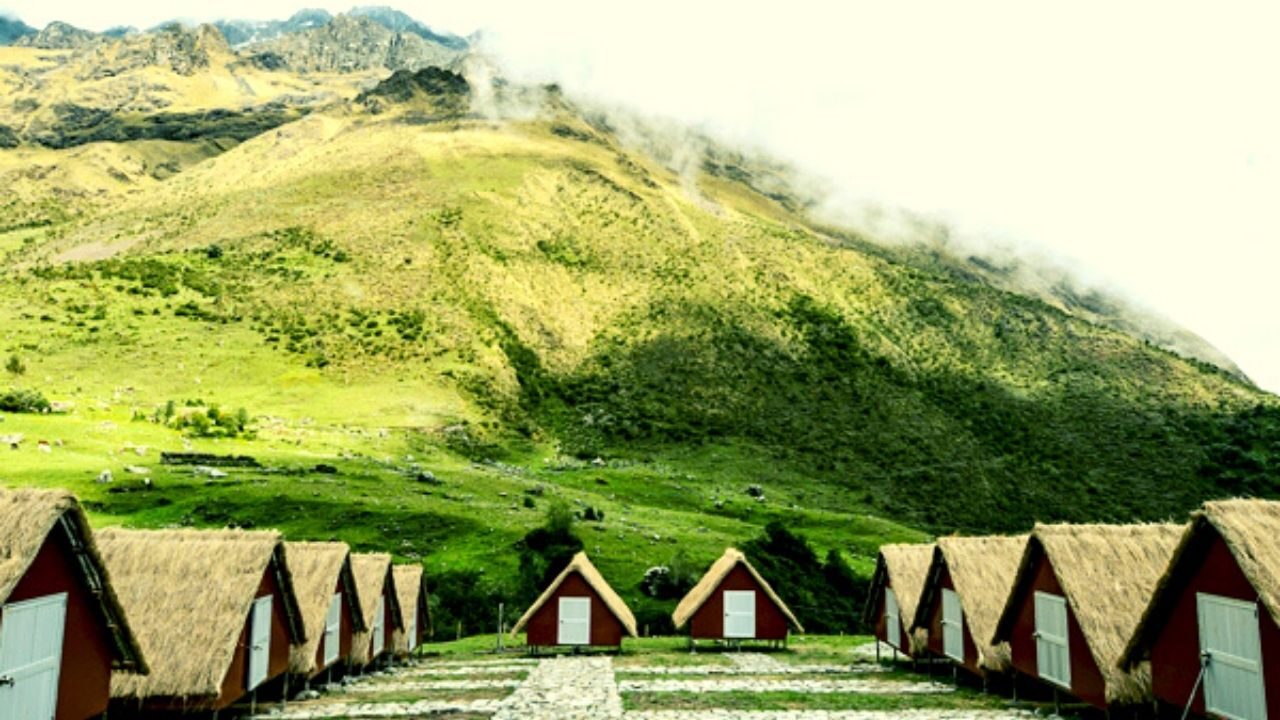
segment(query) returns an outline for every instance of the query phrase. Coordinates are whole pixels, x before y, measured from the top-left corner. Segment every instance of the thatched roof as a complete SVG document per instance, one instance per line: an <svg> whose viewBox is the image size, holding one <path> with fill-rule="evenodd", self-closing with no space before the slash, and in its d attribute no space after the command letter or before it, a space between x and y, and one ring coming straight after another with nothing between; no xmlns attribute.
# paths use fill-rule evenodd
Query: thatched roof
<svg viewBox="0 0 1280 720"><path fill-rule="evenodd" d="M409 650L408 627L410 615L418 610L420 603L426 605L426 590L423 566L416 565L393 565L393 572L398 602L404 617L404 628L396 632L393 643L394 649L398 652L406 654ZM428 619L426 615L420 613L417 619L419 634L427 625Z"/></svg>
<svg viewBox="0 0 1280 720"><path fill-rule="evenodd" d="M1170 560L1154 590L1138 624L1123 653L1121 663L1126 667L1132 667L1140 663L1172 603L1176 601L1174 590L1180 574L1192 571L1193 548L1214 533L1221 537L1242 571L1257 593L1258 599L1276 623L1280 623L1280 502L1248 499L1234 499L1208 502L1192 515Z"/></svg>
<svg viewBox="0 0 1280 720"><path fill-rule="evenodd" d="M967 629L977 649L979 667L1001 673L1010 667L1010 653L1007 643L994 644L990 642L1011 590L1028 537L1028 535L1013 536L947 537L938 539L924 591L911 630L928 627L930 610L940 592L939 577L944 566L949 571L955 591L960 597Z"/></svg>
<svg viewBox="0 0 1280 720"><path fill-rule="evenodd" d="M749 573L768 597L779 609L797 631L803 633L804 629L794 615L769 584L755 569L741 552L734 548L727 548L722 556L714 562L701 579L682 599L673 613L672 618L676 629L681 629L713 594L720 584L733 569L740 565Z"/></svg>
<svg viewBox="0 0 1280 720"><path fill-rule="evenodd" d="M349 545L339 542L286 542L285 547L298 601L302 623L307 637L306 641L292 646L290 658L290 672L308 675L318 670L316 659L320 643L324 636L325 621L335 588L341 579L343 586L344 601L356 608L361 607L351 568ZM364 631L362 612L355 612L353 632Z"/></svg>
<svg viewBox="0 0 1280 720"><path fill-rule="evenodd" d="M372 632L379 599L385 594L387 582L391 584L391 592L387 593L387 601L385 605L385 622L393 629L403 629L403 622L391 570L392 560L390 554L376 553L353 553L351 557L352 569L361 603L364 629L354 634L352 660L357 664L367 664L372 660L371 653ZM387 643L386 650L392 649L392 645Z"/></svg>
<svg viewBox="0 0 1280 720"><path fill-rule="evenodd" d="M636 621L630 609L605 580L588 558L584 552L579 552L535 601L513 627L510 632L513 636L523 629L536 612L552 598L556 591L571 574L576 573L595 591L605 605L618 620L631 637L638 637Z"/></svg>
<svg viewBox="0 0 1280 720"><path fill-rule="evenodd" d="M1115 703L1138 703L1151 698L1150 667L1145 663L1130 672L1122 671L1117 664L1182 534L1183 526L1170 524L1143 524L1139 525L1036 525L1027 546L1014 585L992 641L1008 640L1019 609L1013 598L1033 581L1038 558L1047 557L1095 661L1104 676L1106 700Z"/></svg>
<svg viewBox="0 0 1280 720"><path fill-rule="evenodd" d="M911 628L922 595L935 548L935 544L891 544L881 546L872 583L873 587L893 586L904 628ZM918 627L911 635L910 648L913 653L924 648L927 642L927 632ZM870 594L864 612L865 621L873 624L879 619L872 616L876 611L878 597Z"/></svg>
<svg viewBox="0 0 1280 720"><path fill-rule="evenodd" d="M71 548L81 559L79 565L83 580L91 590L98 590L100 618L113 639L113 668L132 672L147 673L143 654L131 628L93 536L86 516L75 497L66 491L34 489L0 489L0 604L6 602L30 568L50 534L61 527Z"/></svg>
<svg viewBox="0 0 1280 720"><path fill-rule="evenodd" d="M275 563L277 581L281 586L293 643L305 640L280 533L268 531L212 530L129 530L110 528L97 532L100 550L153 672L147 678L113 674L111 696L119 698L173 697L191 699L216 697L232 661L264 573Z"/></svg>

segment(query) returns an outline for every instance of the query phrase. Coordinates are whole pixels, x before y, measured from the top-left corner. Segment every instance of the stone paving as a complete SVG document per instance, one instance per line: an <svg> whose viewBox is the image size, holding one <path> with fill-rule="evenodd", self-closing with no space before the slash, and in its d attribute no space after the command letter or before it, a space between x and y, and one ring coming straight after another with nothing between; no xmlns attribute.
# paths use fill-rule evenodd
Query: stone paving
<svg viewBox="0 0 1280 720"><path fill-rule="evenodd" d="M626 677L618 680L611 656L573 656L531 660L508 658L463 661L419 662L329 687L330 695L257 716L262 720L358 720L387 717L405 720L457 715L504 720L876 720L1028 720L1036 714L1019 710L962 710L928 709L881 711L840 711L653 710L624 712L621 692L661 693L676 692L700 693L789 691L814 694L851 693L924 696L954 692L953 686L925 680L905 680L874 677L885 669L870 663L786 664L769 655L754 653L725 653L728 664L677 666L630 666L619 669ZM368 695L379 693L411 698L415 692L449 692L502 691L515 689L507 697L454 700L409 700L377 702ZM491 677L527 673L525 679Z"/></svg>
<svg viewBox="0 0 1280 720"><path fill-rule="evenodd" d="M532 670L524 683L504 701L494 716L494 720L605 720L623 717L623 708L612 666L612 659L608 657L562 657L545 660Z"/></svg>
<svg viewBox="0 0 1280 720"><path fill-rule="evenodd" d="M619 682L619 692L687 692L702 693L725 692L800 692L812 694L846 693L857 694L888 694L901 695L942 694L954 692L954 687L931 682L912 682L856 679L852 680L771 680L755 678L732 678L734 679L626 681Z"/></svg>

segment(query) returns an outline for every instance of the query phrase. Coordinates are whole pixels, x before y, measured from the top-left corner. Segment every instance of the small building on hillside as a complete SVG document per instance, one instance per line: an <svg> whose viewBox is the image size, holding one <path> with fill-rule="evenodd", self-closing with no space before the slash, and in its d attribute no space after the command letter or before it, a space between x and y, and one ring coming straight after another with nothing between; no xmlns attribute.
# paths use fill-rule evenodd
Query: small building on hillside
<svg viewBox="0 0 1280 720"><path fill-rule="evenodd" d="M605 580L583 552L579 552L548 586L511 629L514 636L527 627L527 645L531 648L563 646L620 648L624 634L637 637L636 621L630 609Z"/></svg>
<svg viewBox="0 0 1280 720"><path fill-rule="evenodd" d="M396 565L393 569L397 595L404 621L404 629L394 635L394 651L397 656L403 657L412 654L424 641L428 634L430 623L429 598L422 565Z"/></svg>
<svg viewBox="0 0 1280 720"><path fill-rule="evenodd" d="M922 629L927 632L927 648L932 655L950 660L959 667L981 677L1008 672L1010 667L1009 646L1005 643L991 643L995 628L1009 595L1028 537L1021 536L941 537L937 542L911 630Z"/></svg>
<svg viewBox="0 0 1280 720"><path fill-rule="evenodd" d="M931 544L894 544L881 546L864 612L864 623L874 628L874 634L878 641L890 646L893 650L914 658L927 650L927 633L923 628L910 631L933 556L935 546Z"/></svg>
<svg viewBox="0 0 1280 720"><path fill-rule="evenodd" d="M109 704L112 672L146 673L147 667L98 550L86 518L75 498L62 490L0 490L0 680L0 718L43 718L55 720L84 720L104 714Z"/></svg>
<svg viewBox="0 0 1280 720"><path fill-rule="evenodd" d="M398 599L392 568L392 560L390 554L372 553L356 553L351 556L352 566L363 615L363 630L355 634L351 663L353 667L362 668L377 664L392 654L395 633L403 630L403 618Z"/></svg>
<svg viewBox="0 0 1280 720"><path fill-rule="evenodd" d="M146 677L117 673L112 677L112 718L165 713L218 712L242 700L283 694L291 646L306 641L282 539L277 532L228 530L129 530L108 528L96 533L101 553L152 672Z"/></svg>
<svg viewBox="0 0 1280 720"><path fill-rule="evenodd" d="M1228 500L1207 503L1194 513L1123 654L1123 667L1134 668L1149 660L1154 695L1161 704L1181 711L1190 702L1192 711L1202 716L1257 720L1280 717L1280 503L1256 500Z"/></svg>
<svg viewBox="0 0 1280 720"><path fill-rule="evenodd" d="M758 640L785 643L791 629L804 632L802 625L766 580L761 576L740 551L729 547L681 601L671 617L677 631L688 625L690 641L705 639L734 642Z"/></svg>
<svg viewBox="0 0 1280 720"><path fill-rule="evenodd" d="M1013 670L1101 709L1149 705L1152 698L1149 667L1143 664L1126 673L1118 667L1121 656L1181 536L1183 526L1167 524L1134 525L1037 525L1030 536L1011 592L991 642L1009 644Z"/></svg>
<svg viewBox="0 0 1280 720"><path fill-rule="evenodd" d="M290 673L309 681L323 673L332 678L332 672L346 667L351 656L355 634L365 630L363 614L352 569L348 544L337 542L286 542L285 547L297 597L306 640L292 647L290 657Z"/></svg>

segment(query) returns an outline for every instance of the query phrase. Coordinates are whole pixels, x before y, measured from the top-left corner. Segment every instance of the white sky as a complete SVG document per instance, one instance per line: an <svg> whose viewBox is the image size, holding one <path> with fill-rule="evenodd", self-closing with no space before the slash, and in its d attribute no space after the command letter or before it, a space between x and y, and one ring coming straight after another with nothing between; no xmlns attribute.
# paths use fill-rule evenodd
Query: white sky
<svg viewBox="0 0 1280 720"><path fill-rule="evenodd" d="M568 89L692 123L728 140L755 144L833 181L850 208L868 202L907 208L950 222L967 234L999 238L1056 256L1087 270L1091 280L1154 308L1215 343L1262 386L1280 392L1280 53L1280 3L1082 0L850 1L793 0L778 4L700 0L609 3L598 0L401 0L394 5L432 26L465 34L484 27L492 50L521 79L559 81ZM123 24L147 27L168 19L282 18L307 5L341 12L351 4L286 0L104 3L93 0L0 0L0 8L38 27L56 18L93 30Z"/></svg>

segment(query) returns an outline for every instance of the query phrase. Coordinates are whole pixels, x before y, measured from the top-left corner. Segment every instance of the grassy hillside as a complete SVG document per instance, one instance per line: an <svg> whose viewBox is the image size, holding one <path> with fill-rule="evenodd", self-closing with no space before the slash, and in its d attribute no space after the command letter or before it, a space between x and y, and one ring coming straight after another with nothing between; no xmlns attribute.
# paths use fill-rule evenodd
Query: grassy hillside
<svg viewBox="0 0 1280 720"><path fill-rule="evenodd" d="M84 495L102 523L280 526L295 537L335 537L425 560L431 572L479 571L488 597L501 597L515 572L513 547L556 495L605 514L578 529L588 548L629 598L646 566L668 562L682 548L700 565L776 518L811 538L821 553L835 547L866 574L877 543L935 532L1022 529L1036 520L1123 520L1177 517L1208 496L1275 493L1280 474L1280 404L1229 375L1031 300L834 237L742 181L748 171L719 164L683 177L619 143L602 121L588 122L554 96L541 118L497 123L466 116L447 83L316 112L89 210L82 216L0 232L0 353L26 367L8 382L74 406L62 415L6 414L0 433L26 436L0 467L3 483L69 486ZM226 478L158 464L157 451L184 449L257 457L263 467L230 469ZM248 423L210 424L215 420L244 407ZM116 474L110 486L93 482L104 468Z"/></svg>

